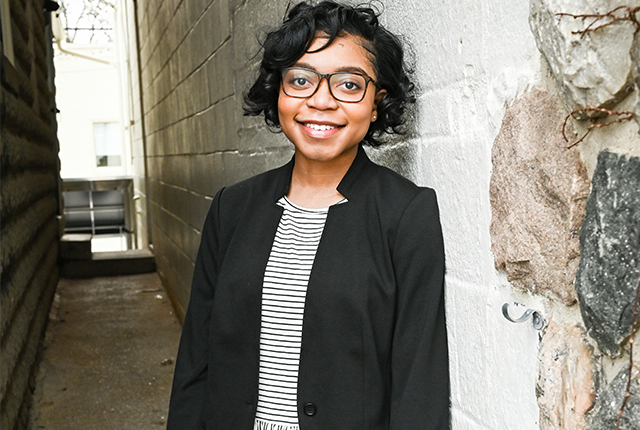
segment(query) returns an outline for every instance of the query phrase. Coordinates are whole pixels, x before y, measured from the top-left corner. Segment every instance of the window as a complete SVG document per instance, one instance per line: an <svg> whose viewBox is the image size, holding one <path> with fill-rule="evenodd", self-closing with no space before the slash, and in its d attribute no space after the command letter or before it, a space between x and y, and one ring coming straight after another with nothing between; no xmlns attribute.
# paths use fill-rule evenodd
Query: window
<svg viewBox="0 0 640 430"><path fill-rule="evenodd" d="M122 149L120 134L120 130L117 122L107 122L105 123L94 123L94 138L96 154L96 163L98 167L104 167L121 166L121 147Z"/></svg>

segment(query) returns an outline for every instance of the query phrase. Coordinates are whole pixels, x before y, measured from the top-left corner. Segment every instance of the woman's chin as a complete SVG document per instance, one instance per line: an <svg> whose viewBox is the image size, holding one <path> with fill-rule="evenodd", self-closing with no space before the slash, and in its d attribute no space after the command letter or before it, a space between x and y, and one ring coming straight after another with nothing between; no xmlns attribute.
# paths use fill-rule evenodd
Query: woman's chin
<svg viewBox="0 0 640 430"><path fill-rule="evenodd" d="M333 163L331 162L341 163L345 161L353 161L357 152L357 144L347 147L333 147L330 145L295 145L296 149L296 161L300 161L324 163Z"/></svg>

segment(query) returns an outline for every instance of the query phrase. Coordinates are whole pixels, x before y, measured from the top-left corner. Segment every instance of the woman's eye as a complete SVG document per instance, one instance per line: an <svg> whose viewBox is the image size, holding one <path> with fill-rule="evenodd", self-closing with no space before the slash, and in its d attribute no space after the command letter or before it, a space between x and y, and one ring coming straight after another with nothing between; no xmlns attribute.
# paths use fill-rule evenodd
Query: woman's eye
<svg viewBox="0 0 640 430"><path fill-rule="evenodd" d="M350 92L356 92L362 90L363 86L357 80L347 77L343 79L336 83L336 88L341 91Z"/></svg>
<svg viewBox="0 0 640 430"><path fill-rule="evenodd" d="M358 84L354 82L346 82L342 85L346 88L345 89L351 90L355 90L360 88Z"/></svg>
<svg viewBox="0 0 640 430"><path fill-rule="evenodd" d="M309 85L309 80L305 77L294 77L289 81L292 86L300 87L304 87Z"/></svg>

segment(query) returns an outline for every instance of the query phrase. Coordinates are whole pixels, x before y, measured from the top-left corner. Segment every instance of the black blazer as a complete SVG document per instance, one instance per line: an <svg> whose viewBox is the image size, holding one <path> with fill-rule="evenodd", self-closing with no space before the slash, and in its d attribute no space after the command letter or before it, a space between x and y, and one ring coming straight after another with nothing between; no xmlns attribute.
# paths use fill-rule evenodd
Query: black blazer
<svg viewBox="0 0 640 430"><path fill-rule="evenodd" d="M331 206L309 280L305 305L298 387L298 406L300 430L424 430L449 428L449 377L443 289L444 251L435 191L418 187L390 170L372 163L360 147L356 158L337 189L349 202ZM252 430L255 416L258 390L261 293L265 268L282 211L276 202L288 192L294 160L286 165L220 190L215 196L204 226L176 364L167 428L171 430Z"/></svg>

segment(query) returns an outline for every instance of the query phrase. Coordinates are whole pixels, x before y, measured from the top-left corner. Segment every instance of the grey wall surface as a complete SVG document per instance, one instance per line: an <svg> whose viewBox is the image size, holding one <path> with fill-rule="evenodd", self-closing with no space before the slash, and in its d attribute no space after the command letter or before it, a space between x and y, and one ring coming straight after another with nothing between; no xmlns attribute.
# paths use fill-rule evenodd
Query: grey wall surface
<svg viewBox="0 0 640 430"><path fill-rule="evenodd" d="M2 52L1 125L1 226L1 247L0 330L2 358L0 362L0 428L8 430L24 428L34 384L34 373L38 350L58 278L58 224L56 216L58 212L57 186L59 169L57 165L57 143L49 85L48 54L51 50L51 39L45 36L46 20L41 1L10 1L11 23L15 61L12 65Z"/></svg>
<svg viewBox="0 0 640 430"><path fill-rule="evenodd" d="M286 162L293 152L283 136L267 132L262 119L242 117L242 94L251 80L259 47L257 39L260 30L281 21L286 7L286 1L195 0L191 1L155 0L137 3L142 87L146 134L148 178L147 193L152 239L159 273L174 303L178 316L183 318L189 296L191 279L203 221L215 193L223 185L233 183Z"/></svg>

